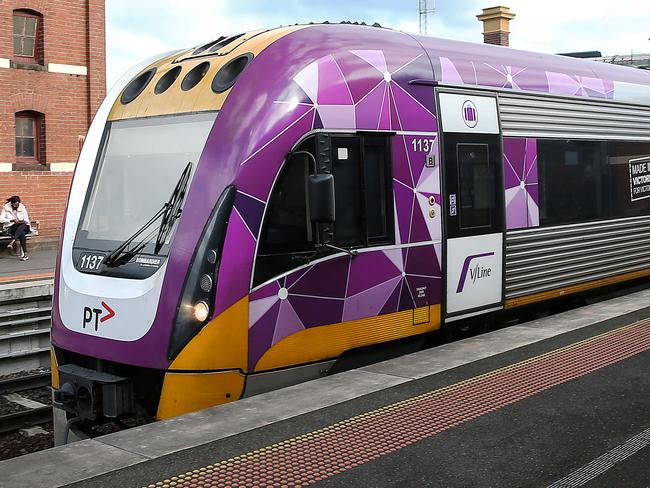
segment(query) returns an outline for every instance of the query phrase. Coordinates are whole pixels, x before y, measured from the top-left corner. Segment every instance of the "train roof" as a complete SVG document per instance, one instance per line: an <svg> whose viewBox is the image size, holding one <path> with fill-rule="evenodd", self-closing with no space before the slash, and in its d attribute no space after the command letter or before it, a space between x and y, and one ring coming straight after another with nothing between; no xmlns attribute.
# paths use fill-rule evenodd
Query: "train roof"
<svg viewBox="0 0 650 488"><path fill-rule="evenodd" d="M412 81L434 85L472 86L492 89L542 93L650 105L650 71L561 56L523 51L505 47L448 40L426 36L409 34L379 27L346 23L299 25L256 31L229 37L221 37L209 43L164 57L146 68L127 85L111 111L110 120L176 113L219 110L223 105L239 74L259 55L274 48L281 40L291 38L293 47L285 50L277 70L283 73L282 64L295 66L298 71L311 62L327 56L335 56L356 43L366 50L371 44L377 52L418 52L429 57L427 68L413 71Z"/></svg>
<svg viewBox="0 0 650 488"><path fill-rule="evenodd" d="M448 40L418 35L412 36L421 44L432 60L436 74L436 81L443 83L471 85L526 91L544 92L558 95L600 98L638 104L650 105L650 71L629 67L614 65L587 59L580 59L559 55L530 52L507 47Z"/></svg>

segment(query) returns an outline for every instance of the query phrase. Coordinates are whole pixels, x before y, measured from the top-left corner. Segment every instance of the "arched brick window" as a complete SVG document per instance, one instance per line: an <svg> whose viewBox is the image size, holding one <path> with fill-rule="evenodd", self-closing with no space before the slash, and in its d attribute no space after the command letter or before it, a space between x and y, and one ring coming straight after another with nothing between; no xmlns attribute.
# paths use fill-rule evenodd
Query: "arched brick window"
<svg viewBox="0 0 650 488"><path fill-rule="evenodd" d="M43 18L41 14L35 11L29 10L14 10L13 15L13 47L14 59L18 62L41 64L44 62L43 29Z"/></svg>
<svg viewBox="0 0 650 488"><path fill-rule="evenodd" d="M15 114L15 137L16 159L16 163L45 163L45 130L44 117L42 113L31 111L22 111Z"/></svg>

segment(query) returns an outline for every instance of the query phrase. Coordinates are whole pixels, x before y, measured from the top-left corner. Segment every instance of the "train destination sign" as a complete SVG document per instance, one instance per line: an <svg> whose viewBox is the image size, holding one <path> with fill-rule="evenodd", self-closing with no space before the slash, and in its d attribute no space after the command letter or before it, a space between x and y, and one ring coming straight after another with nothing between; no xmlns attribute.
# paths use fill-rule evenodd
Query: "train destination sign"
<svg viewBox="0 0 650 488"><path fill-rule="evenodd" d="M630 159L629 163L630 181L631 201L636 201L650 197L650 157Z"/></svg>

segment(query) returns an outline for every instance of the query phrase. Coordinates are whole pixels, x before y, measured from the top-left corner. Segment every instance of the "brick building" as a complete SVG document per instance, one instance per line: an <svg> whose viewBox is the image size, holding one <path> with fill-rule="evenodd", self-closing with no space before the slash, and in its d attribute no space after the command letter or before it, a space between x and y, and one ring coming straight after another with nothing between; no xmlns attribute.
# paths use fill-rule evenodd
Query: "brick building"
<svg viewBox="0 0 650 488"><path fill-rule="evenodd" d="M105 95L105 0L0 0L0 199L18 193L29 208L30 218L41 222L39 244L51 244L57 241L72 174L83 140L93 116Z"/></svg>

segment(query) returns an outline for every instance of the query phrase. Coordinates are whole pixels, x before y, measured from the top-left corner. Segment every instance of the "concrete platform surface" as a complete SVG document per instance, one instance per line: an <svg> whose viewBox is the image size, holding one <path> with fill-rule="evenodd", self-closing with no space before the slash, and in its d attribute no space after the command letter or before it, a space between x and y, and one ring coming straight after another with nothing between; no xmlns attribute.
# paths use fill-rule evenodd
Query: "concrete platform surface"
<svg viewBox="0 0 650 488"><path fill-rule="evenodd" d="M297 486L315 483L327 486L552 486L580 486L601 481L630 465L630 471L617 474L628 480L624 486L646 486L644 431L650 428L650 354L629 335L638 333L625 325L650 316L650 291L643 291L355 370L199 412L0 463L0 487L45 486L150 486L190 486L203 475L218 475L250 459L273 462L279 453L332 432L346 434L347 425L367 421L370 437L363 429L349 438L348 446L362 438L382 440L374 444L362 445L333 467L322 464L348 447L335 445L336 435L327 442L311 445L313 458L302 458L301 468L277 485ZM640 350L625 350L612 362L593 356L604 364L588 372L574 371L578 364L592 365L592 358L572 357L575 342L591 354L599 353L590 348L604 337L614 344L623 343L610 334L627 334L627 342ZM553 376L549 386L513 399L508 396L526 387L531 371L548 371L568 377L563 383ZM422 437L416 430L429 421L449 419L483 396L486 401L454 423ZM420 412L421 402L448 392L459 395L446 408ZM509 373L513 377L467 394L474 382L490 380ZM416 425L415 434L402 438L412 428L408 416L390 416L412 404L411 415ZM308 463L315 463L319 476L308 478ZM403 425L386 439L382 436L401 421ZM543 363L559 353L565 362ZM527 372L523 369L533 361L543 365ZM386 424L374 422L388 411ZM609 455L605 464L593 461ZM357 458L360 452L370 452L370 456ZM396 442L395 448L386 452L386 446ZM629 440L637 450L624 447ZM240 486L252 486L244 478Z"/></svg>
<svg viewBox="0 0 650 488"><path fill-rule="evenodd" d="M11 255L9 251L5 249L0 249L0 283L52 278L54 274L56 263L57 249L36 249L29 252L29 260L23 262L16 256Z"/></svg>

